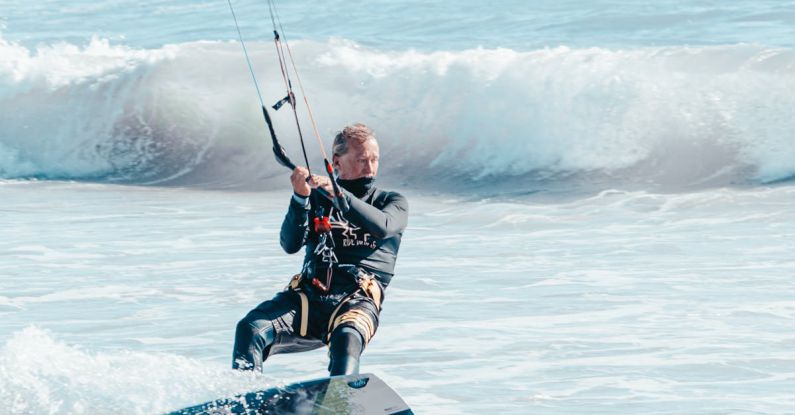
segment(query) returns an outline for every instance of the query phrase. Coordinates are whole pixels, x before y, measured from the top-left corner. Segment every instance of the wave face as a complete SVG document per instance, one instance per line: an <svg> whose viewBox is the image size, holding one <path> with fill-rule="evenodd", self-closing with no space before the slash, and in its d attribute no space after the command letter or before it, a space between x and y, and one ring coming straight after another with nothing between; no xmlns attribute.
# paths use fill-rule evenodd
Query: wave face
<svg viewBox="0 0 795 415"><path fill-rule="evenodd" d="M441 183L465 190L503 184L506 188L588 184L679 189L708 186L753 185L786 180L795 175L795 52L753 45L617 49L556 47L523 52L507 49L473 49L451 52L386 51L368 48L342 38L325 42L297 41L291 45L324 140L328 143L338 129L349 123L364 122L375 128L381 144L383 176L388 180L431 189ZM284 170L274 162L256 94L239 45L232 42L193 42L168 45L155 49L138 49L95 38L85 46L61 43L40 46L34 50L0 38L0 179L58 179L203 187L266 188L287 183ZM285 91L270 42L248 44L266 104L279 100ZM273 115L281 140L295 161L301 160L292 114L286 108ZM304 109L299 108L312 163L318 166L319 157Z"/></svg>

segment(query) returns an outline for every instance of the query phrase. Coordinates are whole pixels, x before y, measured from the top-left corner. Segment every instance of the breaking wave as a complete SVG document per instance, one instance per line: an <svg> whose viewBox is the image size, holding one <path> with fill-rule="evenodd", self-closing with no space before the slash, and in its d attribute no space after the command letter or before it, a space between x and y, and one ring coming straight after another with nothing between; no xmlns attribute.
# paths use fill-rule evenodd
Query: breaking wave
<svg viewBox="0 0 795 415"><path fill-rule="evenodd" d="M506 49L475 49L452 52L385 51L370 49L340 38L325 42L295 41L292 46L322 134L327 143L339 128L353 122L364 122L375 128L382 147L382 175L388 180L420 187L446 183L465 190L523 183L567 185L602 182L609 186L634 185L679 189L702 186L751 185L786 180L795 176L795 52L753 45L616 49L559 47L522 52ZM82 46L65 43L43 45L33 50L0 39L0 179L48 179L207 187L264 188L286 185L285 171L274 162L255 92L238 44L229 42L197 42L167 45L158 49L136 49L97 38ZM276 102L285 92L270 42L248 44L266 104ZM296 162L301 157L291 113L286 108L273 115L282 142ZM313 161L320 160L308 129L304 132Z"/></svg>

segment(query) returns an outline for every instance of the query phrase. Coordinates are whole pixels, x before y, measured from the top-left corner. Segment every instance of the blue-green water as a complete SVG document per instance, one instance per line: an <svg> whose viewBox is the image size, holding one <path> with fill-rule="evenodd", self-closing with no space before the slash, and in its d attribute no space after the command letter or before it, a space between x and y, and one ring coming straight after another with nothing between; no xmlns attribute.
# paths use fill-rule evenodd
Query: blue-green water
<svg viewBox="0 0 795 415"><path fill-rule="evenodd" d="M792 178L795 174L795 2L653 2L603 1L590 2L448 2L376 1L278 2L279 10L324 140L349 122L364 121L375 129L383 150L380 183L408 194L412 214L378 332L363 356L363 370L378 373L421 414L795 413L795 308L792 295L795 272ZM227 394L325 375L326 352L274 357L260 376L236 374L229 369L234 325L246 311L282 288L301 260L281 253L276 236L290 194L287 172L274 162L254 91L226 2L0 2L0 397L3 414L159 413ZM267 2L234 2L267 104L285 96L271 40ZM300 155L290 113L279 111L273 118L286 149L296 161ZM316 164L320 156L310 140L310 157Z"/></svg>

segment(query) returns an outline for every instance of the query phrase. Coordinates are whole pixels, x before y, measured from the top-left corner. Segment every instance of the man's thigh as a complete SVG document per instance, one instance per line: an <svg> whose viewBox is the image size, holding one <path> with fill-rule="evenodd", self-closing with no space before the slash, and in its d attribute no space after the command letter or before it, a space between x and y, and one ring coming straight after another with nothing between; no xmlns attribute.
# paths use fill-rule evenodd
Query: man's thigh
<svg viewBox="0 0 795 415"><path fill-rule="evenodd" d="M300 320L300 299L295 292L288 290L279 293L272 299L262 303L248 313L246 319L253 327L272 327L274 332L274 341L270 348L269 355L298 352L317 349L324 345L321 340L313 337L302 337L298 335Z"/></svg>
<svg viewBox="0 0 795 415"><path fill-rule="evenodd" d="M355 296L340 308L339 312L331 323L329 334L338 328L346 326L353 328L361 334L365 344L365 346L376 333L379 323L379 310L372 299L363 294Z"/></svg>

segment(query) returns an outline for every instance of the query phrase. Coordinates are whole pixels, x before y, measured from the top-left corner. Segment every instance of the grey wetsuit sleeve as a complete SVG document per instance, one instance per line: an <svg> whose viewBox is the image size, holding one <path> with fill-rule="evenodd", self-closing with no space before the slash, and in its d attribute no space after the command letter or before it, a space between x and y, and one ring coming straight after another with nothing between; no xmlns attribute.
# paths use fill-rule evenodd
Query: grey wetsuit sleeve
<svg viewBox="0 0 795 415"><path fill-rule="evenodd" d="M292 196L287 213L281 226L280 235L280 242L281 246L286 253L291 254L298 252L306 241L306 233L308 222L308 218L309 206L300 203Z"/></svg>
<svg viewBox="0 0 795 415"><path fill-rule="evenodd" d="M365 229L375 237L381 239L391 237L400 234L406 228L408 219L408 202L406 198L400 194L395 192L389 192L385 206L381 209L377 208L351 195L349 192L345 191L345 195L349 205L349 210L345 213L345 217L349 220Z"/></svg>

